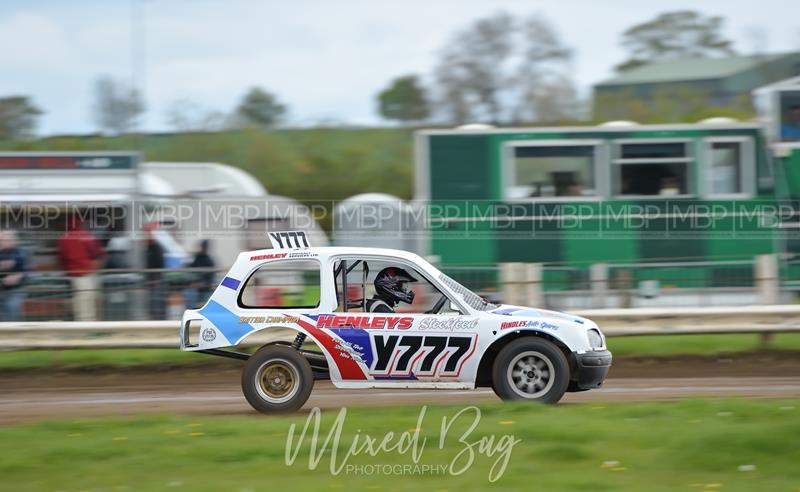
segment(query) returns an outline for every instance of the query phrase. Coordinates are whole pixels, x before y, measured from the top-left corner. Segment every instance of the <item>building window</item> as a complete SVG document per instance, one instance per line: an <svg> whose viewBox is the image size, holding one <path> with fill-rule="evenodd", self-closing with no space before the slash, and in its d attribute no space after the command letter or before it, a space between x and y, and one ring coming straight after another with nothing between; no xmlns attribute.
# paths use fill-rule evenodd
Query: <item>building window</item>
<svg viewBox="0 0 800 492"><path fill-rule="evenodd" d="M561 145L539 144L516 145L512 148L513 154L513 169L511 175L513 180L508 189L509 198L591 197L597 195L595 174L594 170L595 166L596 144Z"/></svg>
<svg viewBox="0 0 800 492"><path fill-rule="evenodd" d="M720 137L706 139L707 159L706 184L705 188L708 196L743 195L750 195L755 193L755 167L753 139L746 137Z"/></svg>
<svg viewBox="0 0 800 492"><path fill-rule="evenodd" d="M742 193L742 182L741 178L742 166L742 142L711 142L711 149L710 174L711 180L710 185L712 194L733 194Z"/></svg>
<svg viewBox="0 0 800 492"><path fill-rule="evenodd" d="M676 196L689 194L689 184L690 166L693 160L687 142L649 142L642 141L633 143L617 143L617 157L614 161L615 167L614 192L620 196Z"/></svg>

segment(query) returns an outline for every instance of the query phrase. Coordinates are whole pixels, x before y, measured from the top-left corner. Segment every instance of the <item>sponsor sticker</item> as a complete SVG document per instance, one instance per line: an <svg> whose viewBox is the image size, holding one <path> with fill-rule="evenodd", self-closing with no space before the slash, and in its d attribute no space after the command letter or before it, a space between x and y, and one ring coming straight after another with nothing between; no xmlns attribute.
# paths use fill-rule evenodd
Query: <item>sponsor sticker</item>
<svg viewBox="0 0 800 492"><path fill-rule="evenodd" d="M445 319L434 317L430 317L421 319L418 328L419 330L436 331L447 331L470 330L474 330L478 323L478 318L470 318L454 317Z"/></svg>
<svg viewBox="0 0 800 492"><path fill-rule="evenodd" d="M298 317L294 316L240 316L239 323L255 324L260 323L295 323L298 321Z"/></svg>
<svg viewBox="0 0 800 492"><path fill-rule="evenodd" d="M309 258L316 257L319 255L316 253L312 253L305 251L301 251L303 252L299 252L289 253L288 257L291 258Z"/></svg>
<svg viewBox="0 0 800 492"><path fill-rule="evenodd" d="M514 321L510 321L502 322L500 326L500 330L507 329L519 328L523 327L547 329L557 330L558 326L554 324L543 321L535 320L518 320Z"/></svg>
<svg viewBox="0 0 800 492"><path fill-rule="evenodd" d="M202 335L202 339L206 342L211 342L215 340L216 338L216 332L217 331L212 328L205 328L202 332L201 337Z"/></svg>
<svg viewBox="0 0 800 492"><path fill-rule="evenodd" d="M279 259L287 257L289 253L269 253L271 254L254 255L250 257L250 261L256 261L274 259Z"/></svg>
<svg viewBox="0 0 800 492"><path fill-rule="evenodd" d="M321 315L317 321L317 328L342 328L349 327L367 329L393 329L406 330L412 327L413 321L413 317L375 316L351 316Z"/></svg>

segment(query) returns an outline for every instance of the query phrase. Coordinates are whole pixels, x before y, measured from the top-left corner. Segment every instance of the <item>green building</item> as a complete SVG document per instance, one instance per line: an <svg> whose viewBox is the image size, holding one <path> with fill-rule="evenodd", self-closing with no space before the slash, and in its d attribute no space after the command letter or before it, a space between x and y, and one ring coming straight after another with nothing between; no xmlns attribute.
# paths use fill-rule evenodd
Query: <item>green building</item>
<svg viewBox="0 0 800 492"><path fill-rule="evenodd" d="M624 121L589 127L513 128L472 127L450 130L423 130L416 134L416 200L429 208L427 234L423 253L438 257L446 270L509 262L545 263L544 287L550 290L586 289L592 265L609 264L609 276L634 287L652 279L664 286L704 288L752 288L756 256L800 251L796 197L800 199L800 143L768 143L762 125L715 118L694 125L639 125ZM491 272L481 281L487 285L497 280ZM790 262L781 268L796 269Z"/></svg>

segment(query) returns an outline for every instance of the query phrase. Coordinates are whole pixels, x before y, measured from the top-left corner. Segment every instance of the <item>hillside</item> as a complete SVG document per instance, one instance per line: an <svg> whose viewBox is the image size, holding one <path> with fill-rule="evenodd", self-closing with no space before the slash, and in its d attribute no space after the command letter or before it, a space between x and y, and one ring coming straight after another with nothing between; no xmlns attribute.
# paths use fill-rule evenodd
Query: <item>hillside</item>
<svg viewBox="0 0 800 492"><path fill-rule="evenodd" d="M251 129L241 131L217 133L159 134L154 135L110 137L93 136L81 137L54 137L22 142L0 142L0 150L78 151L135 150L143 152L145 160L156 161L221 162L242 168L257 177L271 193L293 197L309 203L319 200L339 200L363 192L385 192L405 198L411 197L413 186L413 129L304 129L265 131Z"/></svg>

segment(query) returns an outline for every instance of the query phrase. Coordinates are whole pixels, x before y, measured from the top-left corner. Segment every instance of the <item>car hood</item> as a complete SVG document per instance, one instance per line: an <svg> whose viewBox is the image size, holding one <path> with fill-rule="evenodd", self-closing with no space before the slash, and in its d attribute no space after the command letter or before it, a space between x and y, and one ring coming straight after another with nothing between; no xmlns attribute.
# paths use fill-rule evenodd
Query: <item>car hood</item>
<svg viewBox="0 0 800 492"><path fill-rule="evenodd" d="M517 317L534 318L544 318L557 319L567 321L571 321L579 325L590 327L596 326L594 322L586 318L566 313L544 309L503 304L489 312L493 314Z"/></svg>

